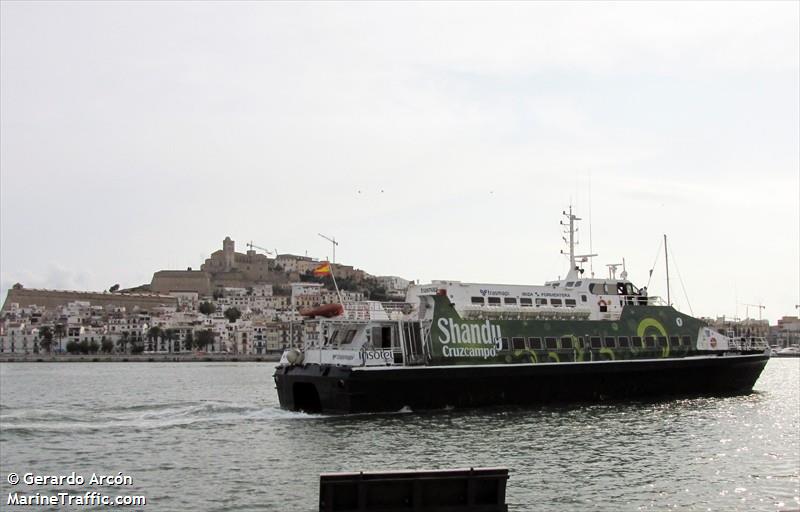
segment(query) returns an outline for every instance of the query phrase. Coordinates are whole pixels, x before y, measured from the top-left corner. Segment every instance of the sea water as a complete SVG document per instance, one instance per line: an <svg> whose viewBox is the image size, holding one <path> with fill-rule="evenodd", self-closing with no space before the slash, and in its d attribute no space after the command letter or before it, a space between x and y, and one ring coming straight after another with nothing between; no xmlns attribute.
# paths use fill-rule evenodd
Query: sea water
<svg viewBox="0 0 800 512"><path fill-rule="evenodd" d="M270 363L0 363L0 510L32 509L8 505L9 495L101 494L145 497L147 505L127 510L317 511L320 472L503 466L510 470L506 499L510 510L788 510L800 508L800 359L772 359L751 394L744 396L529 408L452 409L341 416L309 415L279 409ZM83 476L84 483L9 484L10 475ZM85 482L93 476L128 477L121 485L91 485ZM58 510L72 507L44 506L38 510ZM74 507L78 510L102 510L106 507Z"/></svg>

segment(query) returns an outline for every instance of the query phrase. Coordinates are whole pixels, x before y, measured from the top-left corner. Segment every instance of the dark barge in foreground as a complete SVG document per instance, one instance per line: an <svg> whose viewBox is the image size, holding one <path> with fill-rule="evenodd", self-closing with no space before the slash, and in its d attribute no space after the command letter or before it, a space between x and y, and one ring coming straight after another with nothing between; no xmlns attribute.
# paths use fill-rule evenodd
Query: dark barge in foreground
<svg viewBox="0 0 800 512"><path fill-rule="evenodd" d="M344 413L488 406L600 401L672 396L730 395L750 392L769 358L769 351L762 339L728 337L636 288L623 273L618 280L611 270L608 279L583 279L575 255L570 243L571 268L566 279L535 286L471 284L449 281L410 286L406 303L353 302L335 310L336 316L305 321L305 347L286 350L274 375L281 407L309 412ZM569 212L570 236L576 218Z"/></svg>

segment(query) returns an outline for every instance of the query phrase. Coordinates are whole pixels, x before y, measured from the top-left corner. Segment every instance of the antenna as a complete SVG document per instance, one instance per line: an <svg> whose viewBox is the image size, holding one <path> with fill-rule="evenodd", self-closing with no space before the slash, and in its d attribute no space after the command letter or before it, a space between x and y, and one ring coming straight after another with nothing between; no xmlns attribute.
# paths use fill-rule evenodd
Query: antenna
<svg viewBox="0 0 800 512"><path fill-rule="evenodd" d="M589 252L591 253L593 252L592 237L592 217L591 200L592 196L591 191L591 171L589 171L589 197L588 203L589 215L588 219L589 223ZM590 268L590 273L592 278L594 277L593 264L591 260L589 260Z"/></svg>
<svg viewBox="0 0 800 512"><path fill-rule="evenodd" d="M324 235L320 233L317 235L331 242L332 244L332 263L336 263L335 257L335 253L336 247L339 243L335 240L335 236L331 238Z"/></svg>
<svg viewBox="0 0 800 512"><path fill-rule="evenodd" d="M671 306L670 294L669 277L668 251L667 248L667 237L665 233L663 237L664 239L665 260L666 274L667 300L667 306Z"/></svg>
<svg viewBox="0 0 800 512"><path fill-rule="evenodd" d="M607 264L606 266L608 267L609 273L609 279L614 280L616 279L616 272L618 267L623 266L624 268L624 263L616 263L614 264Z"/></svg>

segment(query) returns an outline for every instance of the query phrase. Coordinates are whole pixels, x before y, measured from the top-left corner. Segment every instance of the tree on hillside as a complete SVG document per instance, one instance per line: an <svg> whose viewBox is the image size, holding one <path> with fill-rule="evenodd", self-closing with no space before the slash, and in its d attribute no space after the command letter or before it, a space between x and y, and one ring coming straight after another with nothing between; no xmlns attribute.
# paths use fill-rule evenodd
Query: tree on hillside
<svg viewBox="0 0 800 512"><path fill-rule="evenodd" d="M228 319L230 323L235 323L241 316L241 312L237 307L232 307L224 310L224 316Z"/></svg>
<svg viewBox="0 0 800 512"><path fill-rule="evenodd" d="M203 350L208 346L213 344L214 340L214 333L210 329L206 329L199 332L195 341L195 346L200 349Z"/></svg>
<svg viewBox="0 0 800 512"><path fill-rule="evenodd" d="M77 354L81 352L81 347L79 342L72 340L71 340L67 342L66 347L66 351L71 354Z"/></svg>
<svg viewBox="0 0 800 512"><path fill-rule="evenodd" d="M148 345L148 350L152 351L155 349L158 339L163 336L162 330L159 326L154 326L149 329L147 333Z"/></svg>
<svg viewBox="0 0 800 512"><path fill-rule="evenodd" d="M100 347L100 343L99 342L93 339L88 343L88 353L95 354L99 351Z"/></svg>
<svg viewBox="0 0 800 512"><path fill-rule="evenodd" d="M216 309L215 305L211 302L205 301L199 305L198 310L201 314L208 316L214 313Z"/></svg>
<svg viewBox="0 0 800 512"><path fill-rule="evenodd" d="M66 333L66 329L64 325L60 323L55 325L54 330L54 334L58 341L59 352L62 352L62 340Z"/></svg>
<svg viewBox="0 0 800 512"><path fill-rule="evenodd" d="M177 337L177 330L169 328L164 331L163 336L167 343L168 352L173 352L173 342Z"/></svg>
<svg viewBox="0 0 800 512"><path fill-rule="evenodd" d="M53 337L53 331L49 326L45 326L39 331L39 335L42 340L40 344L45 351L50 352L52 347Z"/></svg>
<svg viewBox="0 0 800 512"><path fill-rule="evenodd" d="M129 334L127 331L123 332L121 338L117 341L118 347L121 347L123 353L127 353L127 349L129 341Z"/></svg>
<svg viewBox="0 0 800 512"><path fill-rule="evenodd" d="M109 292L113 293L119 290L120 286L119 284L115 284L109 288Z"/></svg>
<svg viewBox="0 0 800 512"><path fill-rule="evenodd" d="M111 353L113 348L113 342L105 337L104 335L101 340L101 347L100 347L102 351L103 352L107 354Z"/></svg>
<svg viewBox="0 0 800 512"><path fill-rule="evenodd" d="M192 349L194 345L194 341L193 332L189 330L186 335L183 341L185 351L186 350L192 350Z"/></svg>

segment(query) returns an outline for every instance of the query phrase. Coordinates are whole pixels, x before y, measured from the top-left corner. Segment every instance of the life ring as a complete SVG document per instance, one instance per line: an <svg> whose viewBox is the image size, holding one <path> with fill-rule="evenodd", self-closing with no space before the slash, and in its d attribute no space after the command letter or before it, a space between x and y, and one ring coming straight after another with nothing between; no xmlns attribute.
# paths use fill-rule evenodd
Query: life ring
<svg viewBox="0 0 800 512"><path fill-rule="evenodd" d="M711 337L709 343L712 349L717 347L717 342L715 338L713 337Z"/></svg>
<svg viewBox="0 0 800 512"><path fill-rule="evenodd" d="M601 299L600 299L598 303L598 306L601 307L607 307L608 303L605 300Z"/></svg>

